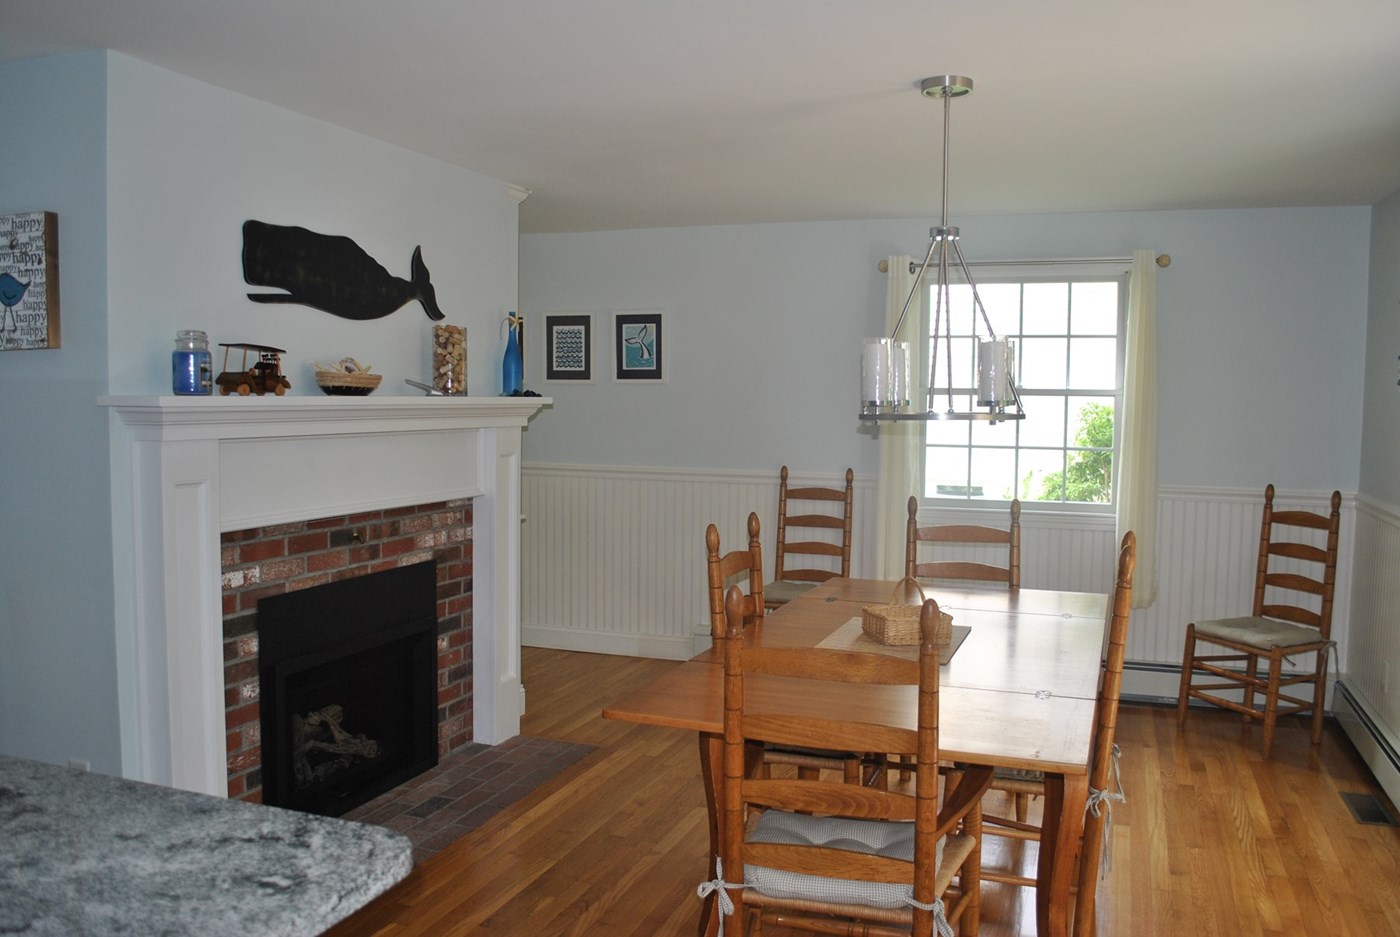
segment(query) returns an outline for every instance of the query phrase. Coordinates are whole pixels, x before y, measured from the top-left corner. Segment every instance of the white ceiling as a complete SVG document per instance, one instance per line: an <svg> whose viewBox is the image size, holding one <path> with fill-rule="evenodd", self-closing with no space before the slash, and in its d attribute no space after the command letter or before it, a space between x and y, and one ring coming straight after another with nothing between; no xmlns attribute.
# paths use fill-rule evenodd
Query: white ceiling
<svg viewBox="0 0 1400 937"><path fill-rule="evenodd" d="M806 220L908 217L938 219L942 106L916 90L922 77L951 73L973 77L977 89L952 103L950 221L966 214L1371 204L1400 189L1400 2L1392 0L1202 0L969 0L959 5L922 0L183 0L0 0L0 60L104 47L526 187L534 192L521 207L522 232Z"/></svg>

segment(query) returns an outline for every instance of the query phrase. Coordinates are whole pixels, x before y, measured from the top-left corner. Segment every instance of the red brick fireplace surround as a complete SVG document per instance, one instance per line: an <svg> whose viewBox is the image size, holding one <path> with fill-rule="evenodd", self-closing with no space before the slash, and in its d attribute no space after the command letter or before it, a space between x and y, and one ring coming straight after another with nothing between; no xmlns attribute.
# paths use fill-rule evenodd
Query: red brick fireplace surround
<svg viewBox="0 0 1400 937"><path fill-rule="evenodd" d="M437 684L439 756L462 749L472 741L471 606L472 573L470 500L454 500L224 532L220 537L229 797L261 802L260 695L256 607L261 598L433 559L437 560Z"/></svg>

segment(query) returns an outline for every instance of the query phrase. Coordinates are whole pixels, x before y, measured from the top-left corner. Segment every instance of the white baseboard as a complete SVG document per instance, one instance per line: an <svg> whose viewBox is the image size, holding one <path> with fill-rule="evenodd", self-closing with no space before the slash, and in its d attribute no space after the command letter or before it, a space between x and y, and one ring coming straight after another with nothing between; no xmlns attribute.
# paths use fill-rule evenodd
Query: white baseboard
<svg viewBox="0 0 1400 937"><path fill-rule="evenodd" d="M521 625L522 646L670 660L689 660L696 652L691 637L673 637L589 631L534 625Z"/></svg>

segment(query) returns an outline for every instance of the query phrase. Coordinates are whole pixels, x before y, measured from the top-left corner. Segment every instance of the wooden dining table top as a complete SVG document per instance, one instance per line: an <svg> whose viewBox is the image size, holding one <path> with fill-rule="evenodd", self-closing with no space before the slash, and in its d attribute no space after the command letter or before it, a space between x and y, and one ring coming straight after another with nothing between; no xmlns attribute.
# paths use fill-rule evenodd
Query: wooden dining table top
<svg viewBox="0 0 1400 937"><path fill-rule="evenodd" d="M971 632L941 671L939 734L940 758L1074 775L1087 772L1106 619L1108 596L1094 593L954 587L924 583L924 592ZM919 601L919 591L909 582L835 579L823 583L746 629L746 642L762 646L815 647L870 604L913 604ZM722 732L722 671L720 654L713 648L605 708L606 718L712 733ZM915 727L917 688L826 685L818 696L798 681L754 676L746 686L749 706L820 717L836 714L874 723Z"/></svg>

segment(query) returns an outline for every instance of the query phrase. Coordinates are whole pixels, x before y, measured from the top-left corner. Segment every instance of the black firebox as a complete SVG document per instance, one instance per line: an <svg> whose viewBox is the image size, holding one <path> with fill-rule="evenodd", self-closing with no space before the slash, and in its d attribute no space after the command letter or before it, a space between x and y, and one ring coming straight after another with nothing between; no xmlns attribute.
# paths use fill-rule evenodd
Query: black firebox
<svg viewBox="0 0 1400 937"><path fill-rule="evenodd" d="M436 649L436 562L428 561L262 599L257 603L264 803L329 816L339 816L437 764Z"/></svg>

